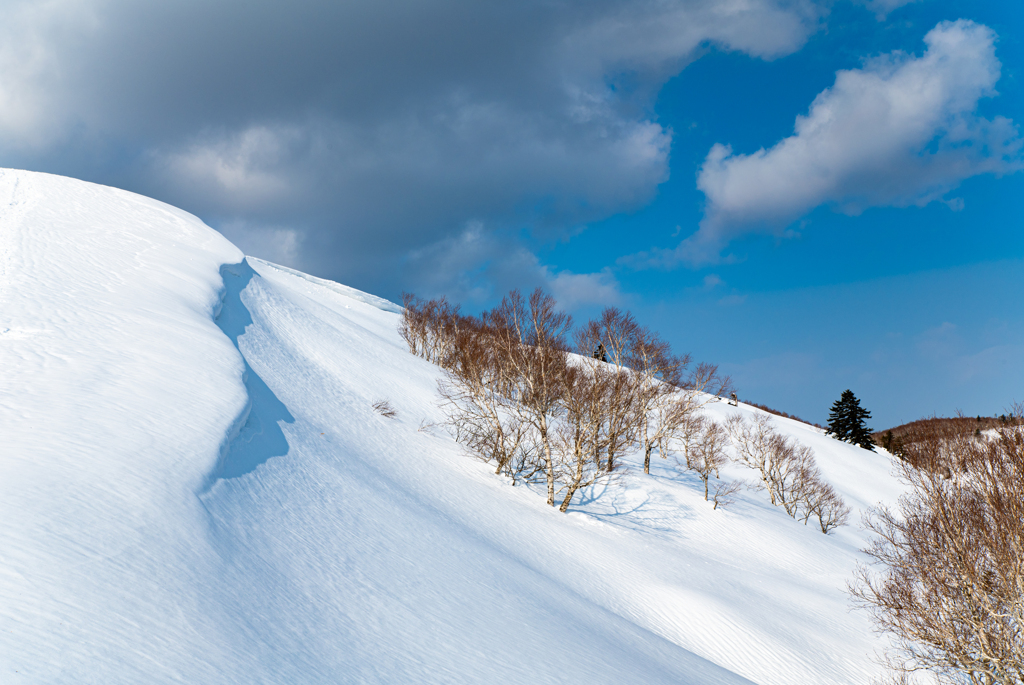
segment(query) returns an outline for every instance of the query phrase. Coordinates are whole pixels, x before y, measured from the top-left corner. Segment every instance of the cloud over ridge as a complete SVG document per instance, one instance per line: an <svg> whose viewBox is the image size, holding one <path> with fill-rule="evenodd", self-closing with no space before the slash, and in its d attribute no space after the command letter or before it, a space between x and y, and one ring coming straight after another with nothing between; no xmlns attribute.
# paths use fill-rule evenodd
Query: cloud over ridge
<svg viewBox="0 0 1024 685"><path fill-rule="evenodd" d="M215 221L230 223L244 249L245 224L260 231L293 231L302 247L297 266L329 275L369 273L402 249L420 248L456 236L468 220L488 225L533 224L541 233L643 205L667 176L672 132L654 119L650 106L659 87L711 44L768 59L793 52L817 29L824 12L813 0L594 0L498 2L474 0L399 0L395 2L299 0L287 6L231 0L185 0L139 3L128 0L10 0L0 10L0 143L9 163L59 155L64 166L54 170L103 181L127 157L133 160L130 188L172 202Z"/></svg>

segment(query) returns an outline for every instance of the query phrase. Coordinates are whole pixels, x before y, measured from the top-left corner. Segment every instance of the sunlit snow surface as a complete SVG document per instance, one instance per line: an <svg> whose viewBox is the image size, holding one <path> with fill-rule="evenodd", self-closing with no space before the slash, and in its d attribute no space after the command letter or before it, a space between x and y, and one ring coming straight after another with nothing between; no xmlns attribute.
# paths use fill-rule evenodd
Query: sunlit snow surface
<svg viewBox="0 0 1024 685"><path fill-rule="evenodd" d="M442 429L417 430L440 417L434 404L437 369L407 352L396 331L397 307L378 298L244 256L221 236L184 212L136 195L59 177L0 170L0 683L628 683L805 685L864 684L878 670L869 656L881 646L862 613L850 611L844 590L865 539L855 524L827 537L767 504L765 494L748 490L727 510L712 511L696 481L657 459L652 477L632 468L606 487L585 493L566 516L544 505L542 494L493 476L491 467L465 456ZM800 423L778 419L778 428L814 448L822 472L857 510L899 495L886 458L835 441ZM375 414L371 402L384 398L399 411L394 421ZM709 409L717 417L755 410L718 403Z"/></svg>

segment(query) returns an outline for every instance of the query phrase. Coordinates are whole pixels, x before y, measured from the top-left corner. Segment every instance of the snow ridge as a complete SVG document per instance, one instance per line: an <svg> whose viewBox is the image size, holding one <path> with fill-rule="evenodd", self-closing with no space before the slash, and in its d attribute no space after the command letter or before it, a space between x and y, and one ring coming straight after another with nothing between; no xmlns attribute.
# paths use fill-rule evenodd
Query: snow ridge
<svg viewBox="0 0 1024 685"><path fill-rule="evenodd" d="M386 299L329 280L318 278L268 261L252 257L246 258L263 265L294 276L360 302L369 304L383 311L395 313L401 313L402 307Z"/></svg>
<svg viewBox="0 0 1024 685"><path fill-rule="evenodd" d="M0 682L82 683L667 683L689 685L860 685L878 672L869 655L880 646L864 616L850 612L843 588L866 540L854 525L827 537L770 506L761 492L747 491L727 510L712 511L695 479L657 458L648 477L631 463L614 484L584 492L566 516L544 505L544 496L496 477L490 467L467 456L442 429L420 430L442 418L436 404L437 368L409 353L397 333L399 308L391 302L248 257L195 217L147 198L55 176L0 170L0 205L0 254L5 261L0 297L0 435ZM885 457L839 443L802 424L779 419L777 429L814 449L819 467L855 511L900 494ZM757 410L716 403L706 409L716 419ZM374 400L387 398L399 413L392 421L372 411Z"/></svg>

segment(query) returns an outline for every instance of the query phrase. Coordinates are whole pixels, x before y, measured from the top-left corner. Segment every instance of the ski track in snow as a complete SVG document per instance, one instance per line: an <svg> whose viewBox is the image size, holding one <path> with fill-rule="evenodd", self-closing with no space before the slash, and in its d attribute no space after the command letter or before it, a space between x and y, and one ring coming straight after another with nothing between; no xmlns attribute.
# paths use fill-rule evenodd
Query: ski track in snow
<svg viewBox="0 0 1024 685"><path fill-rule="evenodd" d="M796 421L775 419L779 430L814 448L821 470L854 508L853 524L828 537L769 506L763 493L745 490L729 509L712 511L697 481L656 457L649 477L633 459L617 482L582 493L567 516L545 506L541 492L511 485L459 449L441 428L419 432L420 421L440 421L434 398L438 369L407 352L397 333L397 306L380 298L243 255L218 234L187 213L129 193L44 174L3 170L0 174L0 570L0 681L34 683L504 683L863 684L878 672L869 655L881 647L864 615L850 611L844 589L866 539L856 525L860 510L900 494L885 457L848 446ZM714 403L706 410L717 418L758 409ZM384 397L399 411L394 421L375 414L370 404ZM734 466L724 475L751 480L752 474Z"/></svg>

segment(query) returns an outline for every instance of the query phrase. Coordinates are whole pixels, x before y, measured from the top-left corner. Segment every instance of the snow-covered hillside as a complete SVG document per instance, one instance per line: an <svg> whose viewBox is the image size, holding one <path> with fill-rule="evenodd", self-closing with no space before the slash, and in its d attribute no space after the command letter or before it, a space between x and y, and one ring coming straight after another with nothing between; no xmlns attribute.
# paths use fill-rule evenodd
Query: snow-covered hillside
<svg viewBox="0 0 1024 685"><path fill-rule="evenodd" d="M849 612L844 587L860 555L859 510L899 493L886 458L835 441L806 425L778 418L778 429L813 448L824 474L855 509L851 525L827 537L770 506L764 493L747 491L727 510L712 511L697 481L658 459L651 477L632 469L614 483L579 498L566 516L544 505L544 496L493 475L491 467L467 457L441 428L418 430L441 416L434 405L437 368L408 352L397 334L398 309L390 302L244 256L220 235L183 211L129 193L43 174L0 170L0 683L620 683L805 685L864 684L877 670L869 655L881 646L863 615ZM387 398L399 413L392 421L372 411L374 400ZM708 410L719 417L756 410L717 403Z"/></svg>

